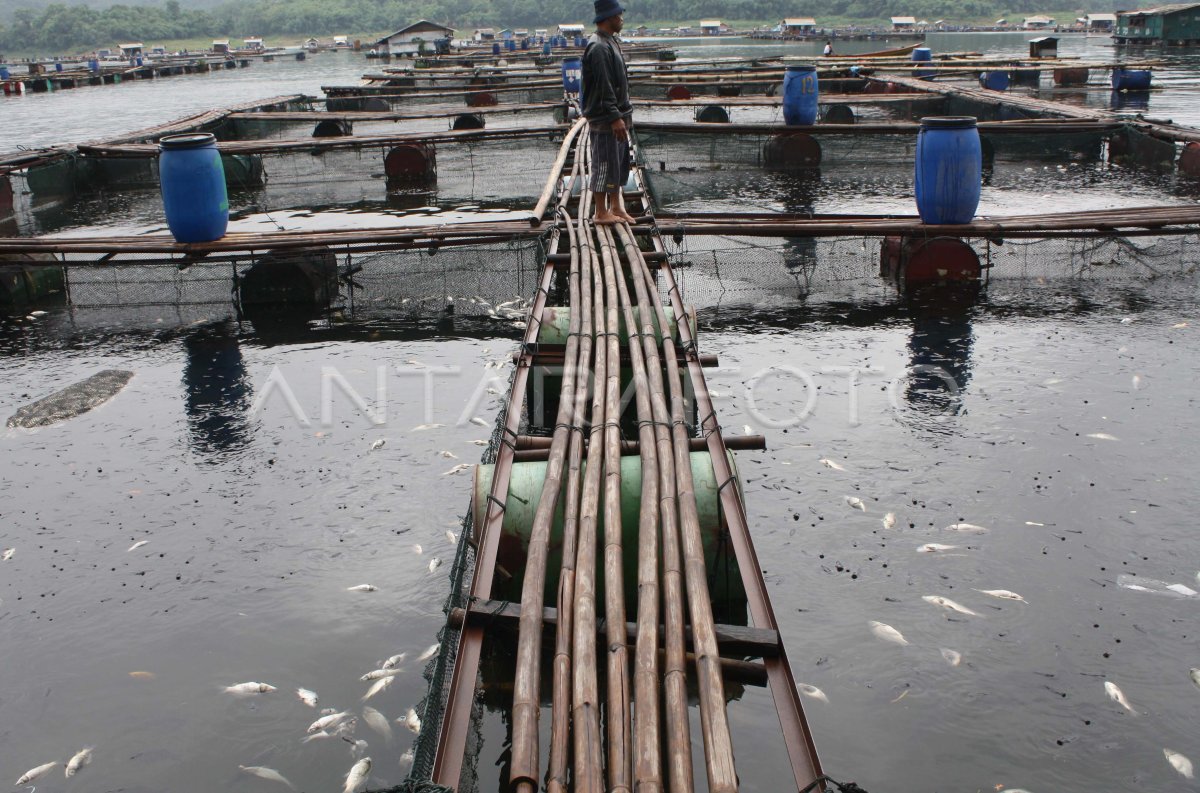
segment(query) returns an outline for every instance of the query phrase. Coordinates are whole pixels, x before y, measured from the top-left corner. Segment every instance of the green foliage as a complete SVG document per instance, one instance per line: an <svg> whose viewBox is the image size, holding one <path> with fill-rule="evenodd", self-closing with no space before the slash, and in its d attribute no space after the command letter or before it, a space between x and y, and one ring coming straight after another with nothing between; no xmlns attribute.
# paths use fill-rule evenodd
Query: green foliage
<svg viewBox="0 0 1200 793"><path fill-rule="evenodd" d="M227 37L238 39L248 35L303 37L366 31L394 30L422 18L453 25L466 32L477 26L510 27L548 27L561 22L590 22L591 4L583 0L226 0L218 6L219 0L169 0L157 5L114 5L101 9L82 4L69 6L56 3L39 10L18 6L30 0L0 0L0 52L51 53L87 51L131 40L152 44L174 39ZM828 19L880 20L901 13L929 20L1016 19L1034 12L1062 9L1064 19L1075 16L1077 3L1064 0L888 0L647 0L631 2L627 22L649 19L668 19L694 23L704 16L728 20L777 20L787 16L815 16L819 24ZM1110 6L1114 0L1102 0L1092 6Z"/></svg>

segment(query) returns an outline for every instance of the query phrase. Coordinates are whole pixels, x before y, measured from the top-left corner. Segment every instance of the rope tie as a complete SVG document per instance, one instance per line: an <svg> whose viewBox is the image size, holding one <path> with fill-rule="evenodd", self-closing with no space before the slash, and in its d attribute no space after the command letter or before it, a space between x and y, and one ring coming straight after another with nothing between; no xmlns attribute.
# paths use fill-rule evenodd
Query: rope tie
<svg viewBox="0 0 1200 793"><path fill-rule="evenodd" d="M822 783L829 782L841 793L867 793L867 791L853 782L841 783L828 776L823 775L818 777L811 783L807 786L799 791L799 793L810 793L818 788Z"/></svg>

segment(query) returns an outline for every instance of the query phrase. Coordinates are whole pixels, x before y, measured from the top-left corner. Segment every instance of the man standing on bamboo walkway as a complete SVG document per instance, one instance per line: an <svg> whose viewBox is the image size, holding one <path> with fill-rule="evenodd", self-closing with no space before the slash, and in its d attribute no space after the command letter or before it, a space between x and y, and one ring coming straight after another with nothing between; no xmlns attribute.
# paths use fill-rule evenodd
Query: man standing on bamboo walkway
<svg viewBox="0 0 1200 793"><path fill-rule="evenodd" d="M625 210L621 195L621 190L630 173L630 133L632 121L632 105L629 98L628 75L620 46L616 36L622 30L624 9L618 0L594 0L596 32L589 38L582 60L582 79L583 115L588 119L591 176L589 186L594 194L595 213L593 222L604 225L636 221Z"/></svg>

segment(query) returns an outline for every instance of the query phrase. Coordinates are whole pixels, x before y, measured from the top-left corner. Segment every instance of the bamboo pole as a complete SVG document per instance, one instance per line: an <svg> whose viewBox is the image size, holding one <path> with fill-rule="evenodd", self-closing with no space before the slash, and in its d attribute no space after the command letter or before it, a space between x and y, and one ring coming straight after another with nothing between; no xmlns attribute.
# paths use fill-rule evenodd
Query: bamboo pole
<svg viewBox="0 0 1200 793"><path fill-rule="evenodd" d="M660 588L659 581L659 505L667 496L666 489L660 489L660 470L658 450L655 444L656 418L651 402L651 381L647 374L647 361L637 339L643 338L634 319L633 306L609 229L597 227L609 272L616 270L615 280L623 318L629 333L629 349L639 429L638 436L641 461L641 496L638 529L637 606L637 633L634 656L633 780L637 793L660 793L664 790L662 768L659 705L658 633ZM649 331L652 347L654 338L652 325Z"/></svg>
<svg viewBox="0 0 1200 793"><path fill-rule="evenodd" d="M738 786L734 764L732 740L725 708L724 688L707 580L685 425L684 405L674 338L667 334L662 335L663 356L666 362L666 377L670 392L672 425L687 598L692 627L700 701L701 725L706 754L706 768L710 793L734 793ZM631 264L639 269L648 287L653 285L652 276L632 236L621 230L626 252ZM665 312L658 301L653 301L660 326L667 327Z"/></svg>
<svg viewBox="0 0 1200 793"><path fill-rule="evenodd" d="M662 312L655 307L634 256L626 251L626 255L632 280L641 310L641 338L650 371L656 442L659 450L661 487L660 506L662 522L665 656L664 675L664 695L667 729L668 779L672 793L690 793L694 786L691 759L691 735L688 711L686 652L686 619L684 593L684 578L680 555L679 506L670 413L667 404L663 380L663 364L656 345L655 327ZM617 231L625 246L632 237L625 226ZM666 336L666 325L662 324L663 332ZM689 453L692 446L689 438Z"/></svg>
<svg viewBox="0 0 1200 793"><path fill-rule="evenodd" d="M606 376L607 358L596 345L594 362L593 393L587 462L581 499L579 534L576 564L576 585L574 609L572 693L574 764L574 788L577 793L604 793L603 756L597 669L596 617L596 547L600 504L599 497L604 455L605 395L601 384ZM581 257L592 279L592 316L597 331L603 315L603 286L586 221L591 195L586 189L582 194L578 237L581 249Z"/></svg>
<svg viewBox="0 0 1200 793"><path fill-rule="evenodd" d="M592 292L590 279L580 276L582 265L576 229L565 209L560 209L569 236L572 278L569 285L572 310L581 314L580 345L578 360L579 373L573 397L571 432L568 454L566 499L564 517L562 564L557 595L557 613L560 619L556 627L552 685L552 730L547 776L548 793L566 793L569 784L568 780L571 702L572 632L575 596L576 560L580 512L583 442L583 424L586 412L594 334L590 305ZM579 176L581 157L577 157L571 178L571 183Z"/></svg>
<svg viewBox="0 0 1200 793"><path fill-rule="evenodd" d="M216 144L219 151L230 154L266 154L291 151L325 151L379 146L383 147L411 143L448 143L462 141L481 141L544 137L562 133L562 128L557 126L511 127L386 135L268 140L220 141ZM131 143L127 144L79 144L78 151L90 157L158 158L158 144Z"/></svg>
<svg viewBox="0 0 1200 793"><path fill-rule="evenodd" d="M550 175L544 187L530 219L530 224L534 226L539 225L560 181L562 170L570 148L570 143L578 138L579 132L588 123L582 116L571 128L550 171ZM572 187L568 184L568 196ZM575 163L579 162L580 158L576 157ZM572 251L573 255L575 251L574 245Z"/></svg>
<svg viewBox="0 0 1200 793"><path fill-rule="evenodd" d="M607 629L607 703L605 721L608 743L608 790L612 793L632 793L631 774L632 768L630 722L630 693L628 649L623 629L625 613L622 536L620 451L621 357L616 280L617 275L611 259L611 246L604 244L604 228L598 228L605 286L605 319L607 366L604 387L606 406L605 434L604 527L604 546L605 614Z"/></svg>
<svg viewBox="0 0 1200 793"><path fill-rule="evenodd" d="M561 394L543 487L533 519L521 596L522 610L518 641L512 715L513 723L510 781L519 793L535 793L539 786L539 752L538 723L540 712L540 673L543 626L541 621L551 530L562 488L562 479L572 426L575 420L574 392L578 381L578 354L582 311L574 310L571 314L565 352ZM579 269L576 261L568 274L572 297L578 293ZM530 325L540 321L540 317L531 317Z"/></svg>

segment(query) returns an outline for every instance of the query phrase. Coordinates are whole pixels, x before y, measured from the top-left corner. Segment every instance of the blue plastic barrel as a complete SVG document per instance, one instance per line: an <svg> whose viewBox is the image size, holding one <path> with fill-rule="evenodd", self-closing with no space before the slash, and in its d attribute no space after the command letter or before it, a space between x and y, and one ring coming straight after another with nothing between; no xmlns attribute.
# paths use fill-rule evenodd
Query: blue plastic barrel
<svg viewBox="0 0 1200 793"><path fill-rule="evenodd" d="M1010 80L1008 71L993 71L981 73L979 80L981 87L991 90L998 91L1007 91Z"/></svg>
<svg viewBox="0 0 1200 793"><path fill-rule="evenodd" d="M921 47L913 50L911 54L911 61L915 63L922 63L932 61L932 52L930 48L925 47ZM913 72L914 76L921 78L935 75L937 73L932 70L924 70L918 69Z"/></svg>
<svg viewBox="0 0 1200 793"><path fill-rule="evenodd" d="M1119 68L1114 68L1112 74L1112 86L1114 90L1146 90L1150 88L1152 74L1151 70L1138 70Z"/></svg>
<svg viewBox="0 0 1200 793"><path fill-rule="evenodd" d="M549 56L551 53L551 45L548 40L547 42L543 43L542 48L542 56Z"/></svg>
<svg viewBox="0 0 1200 793"><path fill-rule="evenodd" d="M100 64L98 59L89 59L88 62L88 69L93 72L97 72L100 71Z"/></svg>
<svg viewBox="0 0 1200 793"><path fill-rule="evenodd" d="M925 224L964 224L972 220L978 207L981 191L982 153L976 117L927 117L922 119L916 147L915 174L914 186L918 213Z"/></svg>
<svg viewBox="0 0 1200 793"><path fill-rule="evenodd" d="M63 64L60 62L55 62L55 71L58 72L62 72L63 70Z"/></svg>
<svg viewBox="0 0 1200 793"><path fill-rule="evenodd" d="M580 94L582 86L582 62L580 57L568 57L563 60L562 65L562 77L564 90L568 95Z"/></svg>
<svg viewBox="0 0 1200 793"><path fill-rule="evenodd" d="M11 75L9 70L6 65L0 65L0 80L6 80L10 79Z"/></svg>
<svg viewBox="0 0 1200 793"><path fill-rule="evenodd" d="M144 59L141 55L134 58L136 66L140 67L144 65Z"/></svg>
<svg viewBox="0 0 1200 793"><path fill-rule="evenodd" d="M511 52L516 50L516 42L510 38L505 41L505 49Z"/></svg>
<svg viewBox="0 0 1200 793"><path fill-rule="evenodd" d="M783 111L785 123L789 125L809 126L815 123L818 115L818 100L819 94L817 73L815 66L787 66L783 87Z"/></svg>
<svg viewBox="0 0 1200 793"><path fill-rule="evenodd" d="M159 174L162 199L169 229L176 240L182 243L194 243L212 241L224 236L228 221L229 209L224 170L214 135L207 133L190 133L163 137L159 141Z"/></svg>
<svg viewBox="0 0 1200 793"><path fill-rule="evenodd" d="M574 36L574 47L584 47L584 40L582 36Z"/></svg>
<svg viewBox="0 0 1200 793"><path fill-rule="evenodd" d="M522 51L530 49L530 41L527 39L523 39L521 42L521 47Z"/></svg>

